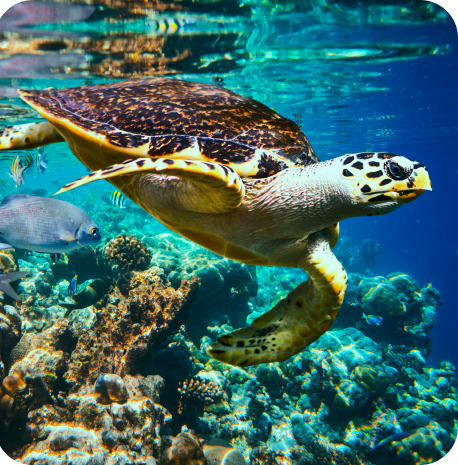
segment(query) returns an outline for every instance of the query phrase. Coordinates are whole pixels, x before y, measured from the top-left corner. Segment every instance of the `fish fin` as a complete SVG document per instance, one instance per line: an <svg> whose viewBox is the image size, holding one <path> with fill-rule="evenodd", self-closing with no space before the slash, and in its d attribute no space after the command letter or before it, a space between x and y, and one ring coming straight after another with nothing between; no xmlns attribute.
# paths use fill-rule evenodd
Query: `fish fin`
<svg viewBox="0 0 458 465"><path fill-rule="evenodd" d="M367 318L366 314L363 312L362 317L363 318Z"/></svg>
<svg viewBox="0 0 458 465"><path fill-rule="evenodd" d="M58 253L51 253L50 255L51 261L52 259L53 264L56 264L59 260L62 254Z"/></svg>
<svg viewBox="0 0 458 465"><path fill-rule="evenodd" d="M17 280L29 274L29 271L20 271L18 272L13 272L0 275L0 290L11 297L16 300L20 300L20 297L12 287L9 283Z"/></svg>
<svg viewBox="0 0 458 465"><path fill-rule="evenodd" d="M29 196L25 194L12 194L3 198L3 199L0 205L2 207L8 205L14 201L23 200L27 199Z"/></svg>
<svg viewBox="0 0 458 465"><path fill-rule="evenodd" d="M76 241L76 237L70 232L68 231L64 233L63 232L60 236L60 239L65 242L72 242Z"/></svg>
<svg viewBox="0 0 458 465"><path fill-rule="evenodd" d="M0 243L0 250L8 249L13 248L15 247L7 243Z"/></svg>
<svg viewBox="0 0 458 465"><path fill-rule="evenodd" d="M0 283L5 282L10 282L15 281L29 274L29 272L27 271L15 271L17 272L13 272L2 274L0 274Z"/></svg>
<svg viewBox="0 0 458 465"><path fill-rule="evenodd" d="M8 282L0 282L0 291L4 292L6 294L16 300L21 300L21 298L20 297Z"/></svg>

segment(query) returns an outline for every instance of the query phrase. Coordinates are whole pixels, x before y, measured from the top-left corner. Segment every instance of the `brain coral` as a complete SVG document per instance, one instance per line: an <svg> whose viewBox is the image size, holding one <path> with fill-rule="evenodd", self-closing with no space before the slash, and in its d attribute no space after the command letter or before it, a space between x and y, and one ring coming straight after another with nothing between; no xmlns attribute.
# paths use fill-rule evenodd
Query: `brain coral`
<svg viewBox="0 0 458 465"><path fill-rule="evenodd" d="M125 235L121 235L114 238L106 245L104 255L106 260L110 265L115 266L122 270L145 270L149 266L151 259L151 253L142 241L133 236Z"/></svg>

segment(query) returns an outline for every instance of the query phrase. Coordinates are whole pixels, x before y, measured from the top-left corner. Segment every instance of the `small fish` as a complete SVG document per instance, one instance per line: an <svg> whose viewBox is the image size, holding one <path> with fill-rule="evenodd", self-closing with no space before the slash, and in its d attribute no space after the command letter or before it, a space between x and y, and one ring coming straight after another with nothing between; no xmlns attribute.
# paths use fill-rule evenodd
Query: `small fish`
<svg viewBox="0 0 458 465"><path fill-rule="evenodd" d="M11 168L12 172L8 174L14 181L17 189L21 184L25 185L24 181L23 174L27 167L22 167L22 164L19 156L17 154L13 159Z"/></svg>
<svg viewBox="0 0 458 465"><path fill-rule="evenodd" d="M394 441L400 441L410 436L417 431L417 429L409 432L404 432L396 433L386 438L373 447L372 450L373 451L380 448L384 445Z"/></svg>
<svg viewBox="0 0 458 465"><path fill-rule="evenodd" d="M27 152L25 163L24 164L26 169L30 168L33 164L33 159L29 152L28 154Z"/></svg>
<svg viewBox="0 0 458 465"><path fill-rule="evenodd" d="M36 159L37 168L40 173L44 173L48 167L47 165L48 161L47 158L47 154L45 154L43 147L38 148L38 153Z"/></svg>
<svg viewBox="0 0 458 465"><path fill-rule="evenodd" d="M32 191L32 195L37 196L43 196L49 192L45 189L37 189Z"/></svg>
<svg viewBox="0 0 458 465"><path fill-rule="evenodd" d="M3 274L0 274L0 290L11 297L16 300L20 300L20 296L16 292L9 283L17 280L29 274L29 271L20 271L16 272L12 272Z"/></svg>
<svg viewBox="0 0 458 465"><path fill-rule="evenodd" d="M71 281L68 287L68 295L74 295L77 289L77 276L75 272L75 275Z"/></svg>
<svg viewBox="0 0 458 465"><path fill-rule="evenodd" d="M221 77L217 76L213 76L212 79L212 83L215 85L222 87L224 86L224 79Z"/></svg>
<svg viewBox="0 0 458 465"><path fill-rule="evenodd" d="M191 18L187 19L183 18L182 19L176 18L165 18L161 19L154 20L150 23L148 25L152 27L156 31L162 33L174 33L188 25L192 24L197 21Z"/></svg>
<svg viewBox="0 0 458 465"><path fill-rule="evenodd" d="M17 248L38 252L54 254L59 254L100 242L101 236L98 227L88 214L76 206L64 201L52 198L17 194L4 197L0 206L0 249Z"/></svg>
<svg viewBox="0 0 458 465"><path fill-rule="evenodd" d="M363 313L362 318L364 318L368 324L372 325L373 326L381 326L383 321L383 318L379 316L375 315L365 315L365 313Z"/></svg>
<svg viewBox="0 0 458 465"><path fill-rule="evenodd" d="M127 208L126 207L126 200L124 196L118 191L114 191L110 197L110 200L112 204L121 209Z"/></svg>

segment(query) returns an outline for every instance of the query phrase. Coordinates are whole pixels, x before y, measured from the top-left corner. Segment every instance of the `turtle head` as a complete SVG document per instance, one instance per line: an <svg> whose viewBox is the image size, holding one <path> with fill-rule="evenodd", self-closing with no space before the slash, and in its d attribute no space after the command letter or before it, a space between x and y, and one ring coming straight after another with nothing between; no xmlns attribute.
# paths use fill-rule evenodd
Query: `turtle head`
<svg viewBox="0 0 458 465"><path fill-rule="evenodd" d="M360 153L346 155L340 158L342 165L341 175L350 190L351 196L363 210L362 215L379 215L388 213L417 198L426 190L432 190L431 182L426 168L421 164L391 153Z"/></svg>

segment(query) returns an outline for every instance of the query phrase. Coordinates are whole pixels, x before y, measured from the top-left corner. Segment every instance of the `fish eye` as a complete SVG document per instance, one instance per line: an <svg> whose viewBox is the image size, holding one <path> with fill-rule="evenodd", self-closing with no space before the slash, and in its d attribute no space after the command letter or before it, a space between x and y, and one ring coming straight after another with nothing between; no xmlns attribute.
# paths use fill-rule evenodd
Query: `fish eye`
<svg viewBox="0 0 458 465"><path fill-rule="evenodd" d="M91 228L90 233L91 236L95 236L94 237L99 235L99 229L97 228Z"/></svg>
<svg viewBox="0 0 458 465"><path fill-rule="evenodd" d="M389 161L386 166L386 170L389 177L396 180L400 180L407 179L409 175L400 165L392 161Z"/></svg>

